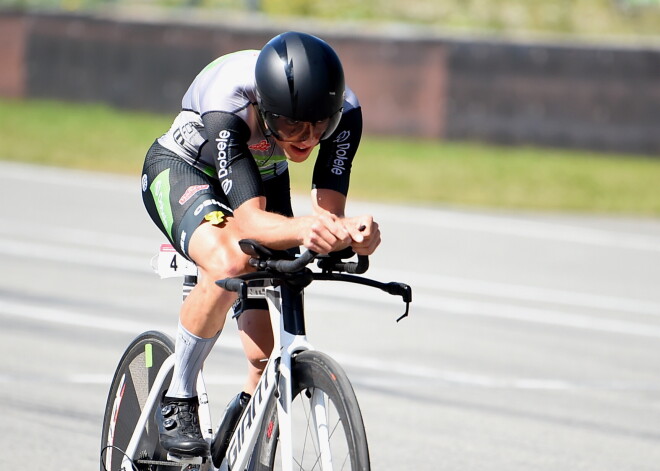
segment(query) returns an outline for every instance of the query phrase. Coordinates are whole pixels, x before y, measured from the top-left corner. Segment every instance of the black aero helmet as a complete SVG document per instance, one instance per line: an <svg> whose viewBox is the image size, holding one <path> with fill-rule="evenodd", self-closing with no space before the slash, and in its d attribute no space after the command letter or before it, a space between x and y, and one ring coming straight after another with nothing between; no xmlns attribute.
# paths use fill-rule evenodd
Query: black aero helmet
<svg viewBox="0 0 660 471"><path fill-rule="evenodd" d="M278 138L284 137L277 131L284 117L290 125L305 122L322 127L321 139L329 137L336 128L341 117L344 98L345 84L342 65L335 51L324 41L314 36L298 32L286 32L270 40L263 48L258 57L255 70L256 83L260 110L271 132Z"/></svg>

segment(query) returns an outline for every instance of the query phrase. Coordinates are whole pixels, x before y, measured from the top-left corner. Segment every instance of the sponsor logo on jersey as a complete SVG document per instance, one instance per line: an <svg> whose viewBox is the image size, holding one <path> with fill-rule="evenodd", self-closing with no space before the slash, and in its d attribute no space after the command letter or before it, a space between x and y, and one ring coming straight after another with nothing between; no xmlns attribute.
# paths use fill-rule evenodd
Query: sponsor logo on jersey
<svg viewBox="0 0 660 471"><path fill-rule="evenodd" d="M185 243L187 236L187 234L185 230L182 230L181 233L180 241L180 245L181 251L185 253Z"/></svg>
<svg viewBox="0 0 660 471"><path fill-rule="evenodd" d="M230 215L232 210L225 205L212 198L210 198L205 200L196 207L194 211L194 215L196 216L200 214L204 208L209 206L212 205L216 205L226 210Z"/></svg>
<svg viewBox="0 0 660 471"><path fill-rule="evenodd" d="M196 185L188 187L188 188L178 201L180 205L182 205L189 201L191 197L195 195L197 193L202 190L208 189L210 185L207 184L203 185Z"/></svg>
<svg viewBox="0 0 660 471"><path fill-rule="evenodd" d="M332 162L331 172L334 174L339 176L343 174L346 169L346 162L348 159L348 152L351 146L350 142L346 142L350 136L350 131L346 130L340 133L333 141L336 144L335 157Z"/></svg>
<svg viewBox="0 0 660 471"><path fill-rule="evenodd" d="M187 148L186 144L192 141L198 132L197 128L194 123L186 123L175 130L172 135L173 139L183 148Z"/></svg>
<svg viewBox="0 0 660 471"><path fill-rule="evenodd" d="M333 142L338 143L342 143L346 141L350 136L350 132L349 130L345 130L343 131L337 135Z"/></svg>
<svg viewBox="0 0 660 471"><path fill-rule="evenodd" d="M169 236L172 237L173 216L170 201L170 184L169 180L170 170L169 168L162 171L153 181L149 187L160 218L163 226Z"/></svg>
<svg viewBox="0 0 660 471"><path fill-rule="evenodd" d="M271 145L268 141L264 139L259 142L260 143L250 145L248 149L264 152L270 150L271 146Z"/></svg>
<svg viewBox="0 0 660 471"><path fill-rule="evenodd" d="M215 139L216 143L217 155L218 179L222 181L221 183L226 195L228 194L232 186L232 180L227 178L229 172L228 168L228 156L227 152L228 146L228 142L230 135L229 131L223 130L218 133L218 137Z"/></svg>
<svg viewBox="0 0 660 471"><path fill-rule="evenodd" d="M148 188L148 178L146 174L143 174L141 182L143 192L146 192Z"/></svg>

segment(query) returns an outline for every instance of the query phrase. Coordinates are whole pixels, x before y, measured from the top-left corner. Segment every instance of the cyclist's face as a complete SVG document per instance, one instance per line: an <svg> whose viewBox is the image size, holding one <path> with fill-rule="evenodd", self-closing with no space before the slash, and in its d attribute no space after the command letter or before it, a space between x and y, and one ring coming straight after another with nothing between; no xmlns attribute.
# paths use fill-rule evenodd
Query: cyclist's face
<svg viewBox="0 0 660 471"><path fill-rule="evenodd" d="M303 162L308 158L315 146L319 144L330 123L330 118L315 122L298 121L284 116L268 112L267 111L264 115L266 125L272 132L273 137L284 152L287 158L294 162Z"/></svg>

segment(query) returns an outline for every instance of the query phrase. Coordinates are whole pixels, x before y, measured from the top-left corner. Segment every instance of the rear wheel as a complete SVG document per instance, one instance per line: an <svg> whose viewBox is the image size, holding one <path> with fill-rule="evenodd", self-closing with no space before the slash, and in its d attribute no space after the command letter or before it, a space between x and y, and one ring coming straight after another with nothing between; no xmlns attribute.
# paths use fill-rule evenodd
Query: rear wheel
<svg viewBox="0 0 660 471"><path fill-rule="evenodd" d="M370 466L368 448L365 429L356 396L346 375L339 364L323 353L312 351L299 353L293 360L293 399L292 403L293 469L305 471L370 471ZM251 471L282 470L276 398L271 396L261 432L250 467Z"/></svg>
<svg viewBox="0 0 660 471"><path fill-rule="evenodd" d="M101 444L101 471L120 471L127 447L158 373L163 363L174 351L173 341L162 332L150 331L140 335L130 344L120 361L111 384L104 416ZM148 462L165 461L168 453L160 446L158 430L152 413L140 442L136 456L132 458L133 469L144 471L154 471L160 468L156 464ZM170 383L171 371L163 382L160 393Z"/></svg>

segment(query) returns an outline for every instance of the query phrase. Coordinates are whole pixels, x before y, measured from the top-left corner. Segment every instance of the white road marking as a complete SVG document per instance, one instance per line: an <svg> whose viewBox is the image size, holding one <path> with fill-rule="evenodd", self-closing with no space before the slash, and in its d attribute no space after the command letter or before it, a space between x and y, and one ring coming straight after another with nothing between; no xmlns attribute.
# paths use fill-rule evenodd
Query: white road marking
<svg viewBox="0 0 660 471"><path fill-rule="evenodd" d="M412 308L430 310L440 314L445 313L480 316L587 330L654 338L660 338L660 327L650 324L573 314L551 309L534 307L523 307L504 303L467 300L437 294L437 289L444 288L470 294L496 293L507 298L547 303L572 304L593 309L623 309L627 312L658 315L658 306L654 303L598 296L588 294L584 295L551 290L523 289L515 285L467 283L461 284L446 278L409 273L410 277L419 281L422 286L413 284L414 294ZM131 255L115 250L102 250L14 240L0 237L0 252L8 255L49 260L95 267L128 270L147 274L152 271L146 255ZM341 295L351 301L391 302L380 293L367 290L358 295L346 290ZM325 288L314 285L313 289L323 294ZM415 291L416 286L422 289L422 293ZM404 274L400 274L400 279L408 279ZM394 277L398 272L389 272ZM423 290L435 292L431 295Z"/></svg>
<svg viewBox="0 0 660 471"><path fill-rule="evenodd" d="M429 378L435 380L433 388L452 387L468 387L488 389L493 389L559 391L581 391L588 390L630 392L655 392L660 391L660 384L643 384L615 382L603 382L581 383L550 379L528 378L496 378L480 375L449 371L435 371L432 378L418 377L426 386ZM82 373L59 376L53 378L0 375L0 384L35 383L93 385L108 387L112 379L112 374L89 374ZM380 376L366 376L352 377L351 381L354 386L361 386L394 389L399 389L412 386L408 380L405 384L391 374L398 372L384 371ZM205 374L204 381L207 386L239 386L244 384L246 378L241 375L214 375ZM409 376L416 376L409 373L400 373Z"/></svg>
<svg viewBox="0 0 660 471"><path fill-rule="evenodd" d="M463 294L478 295L522 301L540 302L550 304L614 311L624 311L630 313L660 316L660 303L613 296L544 288L531 286L462 278L427 273L411 272L400 270L383 270L377 269L378 274L387 279L399 279L404 280L418 289L424 289L435 292L440 290Z"/></svg>
<svg viewBox="0 0 660 471"><path fill-rule="evenodd" d="M469 231L503 235L521 238L539 239L609 248L627 249L645 251L660 252L660 237L658 236L590 228L557 223L534 221L520 218L461 213L440 210L426 211L422 209L413 208L400 212L395 212L398 223L410 226L418 225L440 229Z"/></svg>
<svg viewBox="0 0 660 471"><path fill-rule="evenodd" d="M533 307L523 307L511 304L469 300L438 295L418 294L413 293L413 301L411 305L411 317L417 308L432 312L436 315L465 315L485 317L496 319L515 321L559 327L592 331L613 334L629 335L647 338L660 338L660 326L654 324L604 318L593 316L574 314L552 309ZM348 301L357 302L382 303L386 302L391 306L393 302L374 291L370 291L360 294L342 291L342 299L338 299L334 296L336 302ZM391 307L395 316L397 307ZM331 291L326 291L329 297ZM404 307L401 306L401 315Z"/></svg>
<svg viewBox="0 0 660 471"><path fill-rule="evenodd" d="M360 376L354 383L369 386L401 387L404 383L391 379L393 375L404 376L424 381L434 381L450 385L497 389L574 390L588 389L633 391L660 391L660 384L634 384L621 382L581 383L545 378L500 378L479 374L443 370L417 365L388 360L343 354L336 352L328 353L346 367L364 369L378 377ZM78 313L24 302L13 301L0 297L0 316L12 317L50 323L117 332L135 334L148 330L160 330L173 336L172 325L157 325L150 323ZM75 374L59 379L58 381L89 384L109 384L111 377L106 375ZM223 335L216 348L242 351L239 339L228 332ZM210 375L205 379L208 384L242 384L243 376L239 381L234 377L223 377ZM25 381L25 378L12 377L11 375L0 375L0 384Z"/></svg>
<svg viewBox="0 0 660 471"><path fill-rule="evenodd" d="M124 254L119 252L79 248L73 246L55 245L47 243L14 240L0 237L0 254L12 256L66 263L70 265L78 265L94 267L104 269L118 269L143 273L153 272L150 266L149 258L145 255L143 258ZM154 253L158 250L156 246Z"/></svg>

